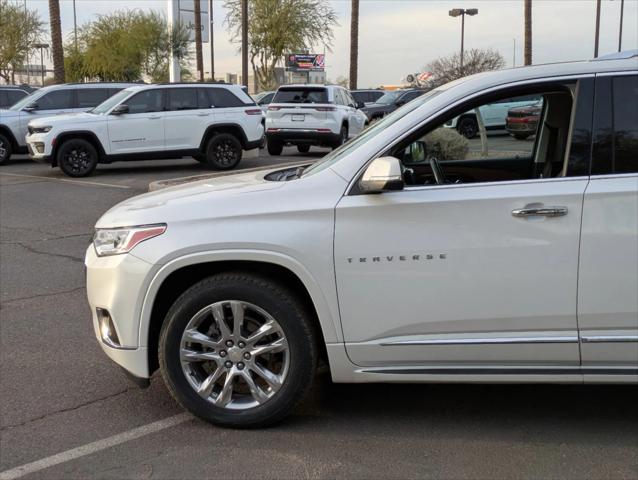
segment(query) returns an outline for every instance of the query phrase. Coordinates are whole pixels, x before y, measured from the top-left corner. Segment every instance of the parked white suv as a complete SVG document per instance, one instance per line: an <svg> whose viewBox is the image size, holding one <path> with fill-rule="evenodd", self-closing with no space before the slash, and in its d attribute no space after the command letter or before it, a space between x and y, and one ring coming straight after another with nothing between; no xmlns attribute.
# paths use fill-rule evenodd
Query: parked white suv
<svg viewBox="0 0 638 480"><path fill-rule="evenodd" d="M27 153L25 138L28 122L35 119L70 113L78 113L92 109L119 91L133 84L113 83L83 83L79 84L70 84L56 85L42 88L23 98L6 110L0 110L0 165L8 161L13 153Z"/></svg>
<svg viewBox="0 0 638 480"><path fill-rule="evenodd" d="M59 166L64 173L75 178L90 175L99 163L109 163L115 161L172 158L190 156L216 169L225 170L235 168L242 158L242 151L258 148L262 141L264 129L262 111L240 86L221 84L190 84L139 85L123 90L89 112L78 115L66 115L35 120L28 124L27 142L31 159L48 162L53 166Z"/></svg>
<svg viewBox="0 0 638 480"><path fill-rule="evenodd" d="M359 108L363 107L363 103L357 104L346 88L330 85L288 85L280 87L268 107L266 117L266 135L268 143L268 152L272 155L280 155L285 145L296 145L299 152L307 153L312 145L336 148L362 132L368 122L368 118Z"/></svg>
<svg viewBox="0 0 638 480"><path fill-rule="evenodd" d="M128 199L107 212L97 223L94 240L86 252L87 292L96 334L105 353L143 384L158 367L170 391L184 407L206 420L229 426L258 426L273 422L288 414L311 384L318 358L323 357L335 382L552 382L565 383L638 382L638 81L637 56L626 59L566 63L492 72L461 79L427 93L384 118L355 139L308 168L245 173L200 181ZM442 158L427 152L451 132L443 127L451 117L496 100L529 95L542 97L543 110L532 150L512 152L470 150L466 141Z"/></svg>

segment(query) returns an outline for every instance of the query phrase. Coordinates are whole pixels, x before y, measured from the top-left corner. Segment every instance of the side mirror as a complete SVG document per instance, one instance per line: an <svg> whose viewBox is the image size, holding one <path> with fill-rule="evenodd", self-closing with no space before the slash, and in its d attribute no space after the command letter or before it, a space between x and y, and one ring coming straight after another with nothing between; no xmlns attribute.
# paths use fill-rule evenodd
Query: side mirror
<svg viewBox="0 0 638 480"><path fill-rule="evenodd" d="M404 182L400 160L394 157L388 156L375 159L366 169L359 183L360 189L366 193L380 193L384 191L402 190L405 184Z"/></svg>
<svg viewBox="0 0 638 480"><path fill-rule="evenodd" d="M361 101L357 101L356 104L356 108L359 109L364 108L365 104L365 103Z"/></svg>
<svg viewBox="0 0 638 480"><path fill-rule="evenodd" d="M406 104L406 101L404 100L400 100L396 102L396 106L399 107L400 107Z"/></svg>
<svg viewBox="0 0 638 480"><path fill-rule="evenodd" d="M111 115L120 115L124 114L129 113L129 106L125 104L119 104L111 110Z"/></svg>
<svg viewBox="0 0 638 480"><path fill-rule="evenodd" d="M37 103L34 102L24 107L23 110L27 112L31 112L37 110L38 110L39 107Z"/></svg>

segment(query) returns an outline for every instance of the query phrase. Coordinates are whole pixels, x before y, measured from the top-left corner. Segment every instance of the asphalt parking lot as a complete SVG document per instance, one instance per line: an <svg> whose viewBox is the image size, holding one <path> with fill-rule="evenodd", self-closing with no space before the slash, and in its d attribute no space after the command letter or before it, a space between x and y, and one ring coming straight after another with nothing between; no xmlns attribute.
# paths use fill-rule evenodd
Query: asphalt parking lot
<svg viewBox="0 0 638 480"><path fill-rule="evenodd" d="M131 384L103 354L93 334L84 286L83 258L95 221L113 204L145 191L152 181L210 172L192 159L121 163L99 167L94 176L84 179L68 179L57 169L18 159L0 168L0 478L46 478L50 479L183 478L439 478L638 479L638 388L609 386L427 385L335 385L326 373L319 375L309 397L286 422L266 430L222 430L181 412L156 373L149 389L141 390ZM241 168L318 159L326 150L303 156L288 148L283 156L246 159Z"/></svg>

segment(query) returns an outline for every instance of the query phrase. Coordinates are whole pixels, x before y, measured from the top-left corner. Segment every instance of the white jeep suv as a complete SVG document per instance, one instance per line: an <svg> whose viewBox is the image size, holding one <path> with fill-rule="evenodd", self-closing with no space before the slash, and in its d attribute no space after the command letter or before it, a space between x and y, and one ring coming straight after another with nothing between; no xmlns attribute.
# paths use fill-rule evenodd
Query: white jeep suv
<svg viewBox="0 0 638 480"><path fill-rule="evenodd" d="M268 143L268 152L272 155L281 155L284 145L296 145L299 152L307 153L312 145L336 148L348 140L360 134L368 122L368 118L359 108L363 107L362 103L357 104L346 88L333 85L287 85L279 88L267 109L266 120L266 135Z"/></svg>
<svg viewBox="0 0 638 480"><path fill-rule="evenodd" d="M96 334L105 353L144 385L158 367L170 391L183 406L204 419L230 426L260 426L276 421L288 413L311 385L318 358L324 359L335 382L552 382L582 384L591 382L638 383L638 70L635 57L537 66L479 74L439 87L400 108L321 161L305 168L253 172L208 179L131 198L112 208L97 222L94 240L86 252L87 292ZM520 151L473 151L465 140L439 155L429 155L452 132L442 127L450 118L499 99L532 95L542 97L543 107L534 142L519 142Z"/></svg>
<svg viewBox="0 0 638 480"><path fill-rule="evenodd" d="M99 163L109 163L114 161L173 158L191 156L215 169L226 170L236 167L242 157L242 151L260 147L264 135L263 112L239 86L222 84L191 84L136 85L123 90L89 112L77 115L65 115L34 120L28 124L27 142L32 160L47 162L59 167L66 174L75 178L90 175Z"/></svg>
<svg viewBox="0 0 638 480"><path fill-rule="evenodd" d="M25 138L28 123L35 119L70 113L84 112L95 107L119 91L134 84L116 83L81 83L71 84L55 85L39 89L18 101L6 110L0 110L0 165L8 161L13 153L28 153Z"/></svg>

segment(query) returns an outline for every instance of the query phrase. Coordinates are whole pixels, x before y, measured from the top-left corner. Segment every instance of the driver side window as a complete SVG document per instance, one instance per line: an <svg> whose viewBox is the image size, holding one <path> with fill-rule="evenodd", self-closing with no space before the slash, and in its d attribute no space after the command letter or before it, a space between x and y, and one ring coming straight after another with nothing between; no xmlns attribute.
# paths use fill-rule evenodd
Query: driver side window
<svg viewBox="0 0 638 480"><path fill-rule="evenodd" d="M548 91L516 96L493 97L452 118L447 118L438 124L423 131L399 145L391 154L400 159L403 165L406 185L413 186L507 181L564 176L566 172L565 162L573 107L573 86L560 85Z"/></svg>

